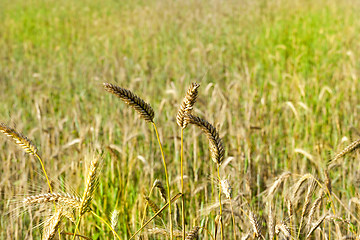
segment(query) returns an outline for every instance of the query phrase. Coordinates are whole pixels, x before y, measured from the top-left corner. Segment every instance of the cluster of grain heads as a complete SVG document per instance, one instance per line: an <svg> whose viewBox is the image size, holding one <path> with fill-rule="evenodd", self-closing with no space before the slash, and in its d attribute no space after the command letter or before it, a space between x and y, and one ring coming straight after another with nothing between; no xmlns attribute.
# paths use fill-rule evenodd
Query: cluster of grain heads
<svg viewBox="0 0 360 240"><path fill-rule="evenodd" d="M144 101L135 94L131 92L131 91L109 83L103 83L105 90L117 96L118 97L135 110L145 121L149 122L153 122L154 114L154 112L150 105Z"/></svg>

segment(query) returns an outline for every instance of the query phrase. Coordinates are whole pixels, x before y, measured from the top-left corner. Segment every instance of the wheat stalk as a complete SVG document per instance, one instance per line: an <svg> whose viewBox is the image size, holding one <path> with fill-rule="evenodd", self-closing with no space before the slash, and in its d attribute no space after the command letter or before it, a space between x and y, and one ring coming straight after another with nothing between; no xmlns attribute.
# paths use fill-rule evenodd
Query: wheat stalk
<svg viewBox="0 0 360 240"><path fill-rule="evenodd" d="M46 222L44 226L44 230L42 238L42 240L52 240L55 236L56 232L59 228L61 223L61 219L63 215L63 212L61 208L47 221Z"/></svg>
<svg viewBox="0 0 360 240"><path fill-rule="evenodd" d="M125 102L127 104L137 111L144 120L148 122L153 122L154 114L154 112L150 105L144 101L131 91L109 83L103 83L105 90L115 95Z"/></svg>
<svg viewBox="0 0 360 240"><path fill-rule="evenodd" d="M98 184L98 172L100 157L95 157L91 162L86 180L85 185L85 189L82 197L81 202L79 209L79 212L80 216L91 210L90 207L94 192Z"/></svg>
<svg viewBox="0 0 360 240"><path fill-rule="evenodd" d="M198 93L198 90L197 90L200 85L201 84L196 83L192 83L189 88L181 104L177 114L177 124L183 129L185 129L187 127L188 123L185 119L185 115L188 114L190 114L193 108L194 103L195 104Z"/></svg>
<svg viewBox="0 0 360 240"><path fill-rule="evenodd" d="M269 211L268 217L269 221L268 227L269 229L269 239L272 240L274 239L275 222L275 217L271 202L268 203Z"/></svg>
<svg viewBox="0 0 360 240"><path fill-rule="evenodd" d="M81 203L81 199L78 198L69 194L55 193L47 193L45 194L40 194L27 197L23 199L23 203L26 205L36 204L52 202L59 202L65 204L67 207L79 209Z"/></svg>
<svg viewBox="0 0 360 240"><path fill-rule="evenodd" d="M219 136L219 134L215 127L213 127L210 123L205 120L204 120L199 117L194 116L188 113L185 117L185 121L186 121L191 124L193 124L199 127L206 135L210 142L210 150L212 158L213 161L219 165L221 165L223 161L225 151L223 145L222 140Z"/></svg>

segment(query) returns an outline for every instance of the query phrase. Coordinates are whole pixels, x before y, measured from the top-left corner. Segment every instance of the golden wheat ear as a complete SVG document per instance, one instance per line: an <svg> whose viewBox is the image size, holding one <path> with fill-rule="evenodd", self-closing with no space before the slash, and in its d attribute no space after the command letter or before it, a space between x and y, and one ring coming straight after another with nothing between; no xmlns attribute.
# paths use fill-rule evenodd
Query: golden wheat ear
<svg viewBox="0 0 360 240"><path fill-rule="evenodd" d="M186 121L191 124L193 124L200 128L206 135L210 142L210 150L212 158L213 161L219 165L221 165L223 161L224 157L225 150L224 149L222 140L219 136L219 134L215 127L213 127L210 123L205 120L204 120L199 117L194 116L188 113L185 117L185 121Z"/></svg>
<svg viewBox="0 0 360 240"><path fill-rule="evenodd" d="M97 156L91 162L86 180L85 185L85 189L82 197L81 202L79 209L79 212L80 216L91 210L90 206L93 198L94 193L98 185L98 176L99 170L100 158L101 157Z"/></svg>
<svg viewBox="0 0 360 240"><path fill-rule="evenodd" d="M177 114L177 123L180 127L184 129L187 127L188 123L189 122L185 121L185 116L186 114L190 114L196 101L198 93L198 89L200 85L201 84L196 83L192 83L189 88L181 104Z"/></svg>
<svg viewBox="0 0 360 240"><path fill-rule="evenodd" d="M62 217L63 217L63 212L61 208L52 216L52 217L45 222L43 236L42 235L42 240L50 240L54 239L56 233L60 226Z"/></svg>
<svg viewBox="0 0 360 240"><path fill-rule="evenodd" d="M38 151L37 147L35 146L31 140L30 140L25 136L18 132L14 129L10 127L9 127L3 123L0 122L0 131L6 135L7 136L12 138L16 143L17 144L22 147L25 151L26 152L32 155L36 155Z"/></svg>
<svg viewBox="0 0 360 240"><path fill-rule="evenodd" d="M154 114L154 112L150 105L144 101L131 91L109 83L103 83L105 90L115 95L125 102L125 103L129 105L138 112L143 119L148 122L153 122Z"/></svg>

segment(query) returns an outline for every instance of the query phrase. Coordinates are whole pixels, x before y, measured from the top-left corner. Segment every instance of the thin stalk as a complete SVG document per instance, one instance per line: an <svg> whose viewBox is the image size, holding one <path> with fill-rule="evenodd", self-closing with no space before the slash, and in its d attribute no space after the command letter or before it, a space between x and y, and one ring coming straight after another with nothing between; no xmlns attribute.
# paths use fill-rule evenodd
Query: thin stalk
<svg viewBox="0 0 360 240"><path fill-rule="evenodd" d="M166 164L163 150L156 125L153 121L152 123L153 124L156 134L157 138L161 152L163 161L164 168L166 180L167 189L168 193L168 199L171 199L170 190L170 186L169 181L167 168ZM173 240L173 228L172 217L171 208L171 204L169 204L169 208L170 226L170 239Z"/></svg>
<svg viewBox="0 0 360 240"><path fill-rule="evenodd" d="M118 235L116 231L112 228L110 224L108 223L102 218L93 211L91 211L91 213L104 223L106 225L108 226L106 227L109 227L119 240L121 240L120 236Z"/></svg>
<svg viewBox="0 0 360 240"><path fill-rule="evenodd" d="M230 201L231 212L232 214L233 228L234 240L236 240L236 228L234 214L233 212L232 199L229 199Z"/></svg>
<svg viewBox="0 0 360 240"><path fill-rule="evenodd" d="M71 235L69 236L73 235L71 236L75 235L75 236L83 238L87 240L92 240L92 239L82 235L78 234L63 232L60 233L63 235Z"/></svg>
<svg viewBox="0 0 360 240"><path fill-rule="evenodd" d="M214 237L208 229L204 227L198 227L201 228L207 231L207 233L208 233L212 240L215 240Z"/></svg>
<svg viewBox="0 0 360 240"><path fill-rule="evenodd" d="M185 240L186 236L185 221L185 199L184 188L183 171L183 129L181 129L181 193L183 194L182 197L182 235L182 239Z"/></svg>
<svg viewBox="0 0 360 240"><path fill-rule="evenodd" d="M72 240L74 240L77 234L77 230L80 223L81 219L82 216L80 216L76 224L75 230L74 233Z"/></svg>
<svg viewBox="0 0 360 240"><path fill-rule="evenodd" d="M167 202L156 214L152 217L139 229L128 239L130 240L132 239L144 228L160 213L169 205L170 207L171 203L175 202L178 198L182 196L182 193L179 193L175 195L171 200L172 201Z"/></svg>
<svg viewBox="0 0 360 240"><path fill-rule="evenodd" d="M218 164L217 165L217 171L219 183L220 184L219 189L219 196L220 212L220 216L222 220L222 210L221 195L221 181L219 168L220 168ZM220 222L221 228L221 240L224 240L223 231L223 226L222 221Z"/></svg>
<svg viewBox="0 0 360 240"><path fill-rule="evenodd" d="M40 157L36 152L35 155L38 159L41 165L43 171L45 175L47 182L49 186L50 192L53 193L52 190L52 189L48 176L43 163ZM56 211L56 208L55 209Z"/></svg>

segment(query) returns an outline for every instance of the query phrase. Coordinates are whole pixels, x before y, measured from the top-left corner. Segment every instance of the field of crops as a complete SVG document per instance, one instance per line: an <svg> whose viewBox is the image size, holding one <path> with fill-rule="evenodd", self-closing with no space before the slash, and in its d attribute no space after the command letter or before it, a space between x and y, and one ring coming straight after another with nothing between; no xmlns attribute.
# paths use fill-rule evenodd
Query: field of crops
<svg viewBox="0 0 360 240"><path fill-rule="evenodd" d="M2 0L0 7L0 239L129 239L142 228L132 239L180 239L184 229L188 239L220 240L239 239L355 239L360 233L360 156L356 150L360 136L360 0L271 1L261 0L186 0L182 1L106 0L80 1L28 0ZM178 121L190 123L182 131ZM184 107L179 121L179 108L183 100ZM144 101L138 99L122 88L128 89ZM53 227L57 216L61 224ZM170 209L167 201L174 198ZM156 207L164 209L156 214ZM55 234L49 232L52 226Z"/></svg>

